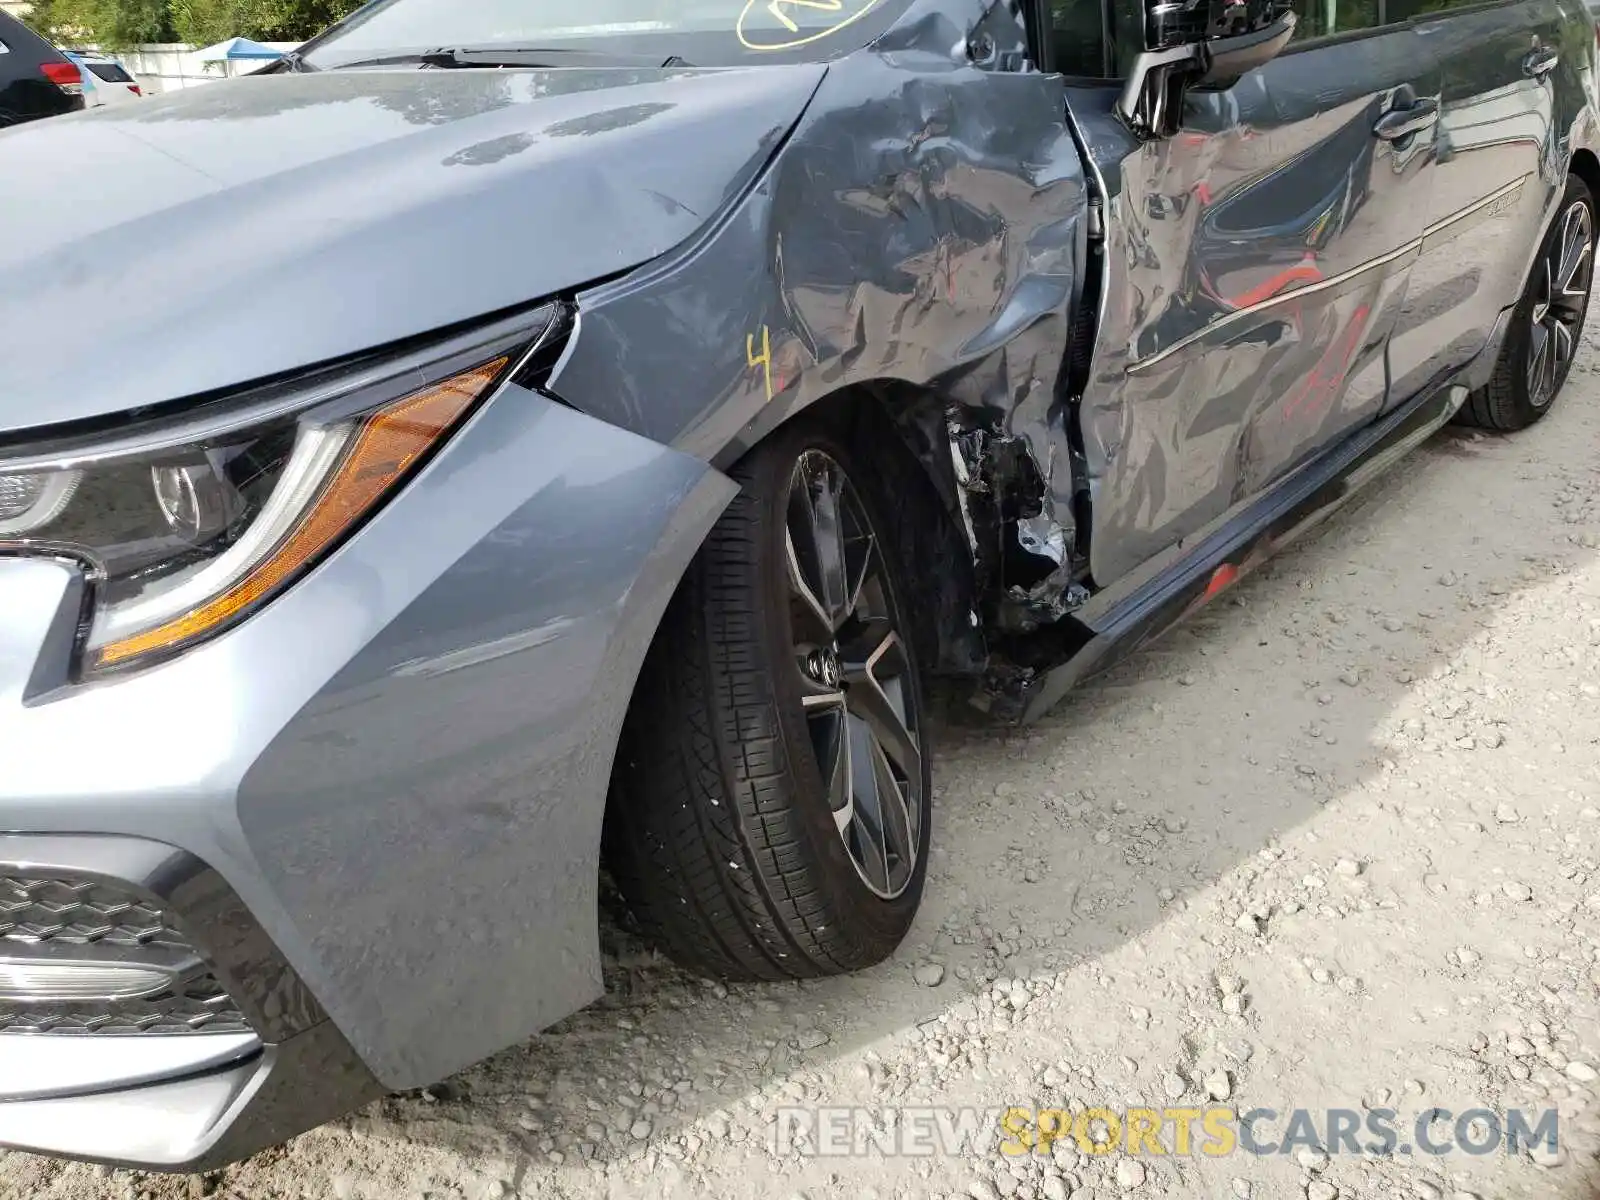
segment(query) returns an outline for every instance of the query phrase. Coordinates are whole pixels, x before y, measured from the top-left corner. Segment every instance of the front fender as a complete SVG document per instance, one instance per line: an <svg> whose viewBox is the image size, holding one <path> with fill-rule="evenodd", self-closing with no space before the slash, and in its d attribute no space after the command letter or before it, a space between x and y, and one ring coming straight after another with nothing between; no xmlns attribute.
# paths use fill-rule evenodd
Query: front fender
<svg viewBox="0 0 1600 1200"><path fill-rule="evenodd" d="M237 628L172 660L106 684L68 688L31 702L23 699L34 660L62 652L60 602L0 640L0 810L11 833L156 839L201 861L225 881L376 1078L390 1089L430 1084L572 1012L601 993L596 893L600 834L616 737L644 655L682 571L737 488L708 465L511 384L485 405L397 497L317 569Z"/></svg>

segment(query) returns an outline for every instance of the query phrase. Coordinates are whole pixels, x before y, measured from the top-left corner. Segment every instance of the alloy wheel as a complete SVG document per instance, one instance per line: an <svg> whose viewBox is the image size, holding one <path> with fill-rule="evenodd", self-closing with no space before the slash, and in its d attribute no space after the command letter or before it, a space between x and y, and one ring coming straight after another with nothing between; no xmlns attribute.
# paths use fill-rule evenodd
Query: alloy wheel
<svg viewBox="0 0 1600 1200"><path fill-rule="evenodd" d="M1587 305L1593 270L1593 222L1589 206L1581 201L1572 202L1558 220L1557 231L1536 270L1527 365L1528 398L1535 408L1546 408L1554 398L1575 355Z"/></svg>
<svg viewBox="0 0 1600 1200"><path fill-rule="evenodd" d="M886 578L882 549L860 498L840 463L822 450L808 450L799 457L791 475L785 513L785 540L793 654L806 720L837 831L862 882L880 899L895 899L911 884L922 849L922 736L914 680L894 596Z"/></svg>

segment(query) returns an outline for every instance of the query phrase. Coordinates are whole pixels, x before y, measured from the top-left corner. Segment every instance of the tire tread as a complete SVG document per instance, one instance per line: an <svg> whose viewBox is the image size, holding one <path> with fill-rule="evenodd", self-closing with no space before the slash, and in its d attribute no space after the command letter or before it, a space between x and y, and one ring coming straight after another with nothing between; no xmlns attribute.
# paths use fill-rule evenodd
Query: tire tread
<svg viewBox="0 0 1600 1200"><path fill-rule="evenodd" d="M1469 396L1454 418L1457 424L1502 433L1514 432L1528 427L1544 417L1554 406L1565 380L1558 383L1556 394L1544 408L1535 408L1528 396L1522 361L1533 299L1531 276L1512 313L1513 328L1507 332L1489 382ZM1558 211L1565 211L1573 199L1581 197L1589 201L1593 217L1595 199L1584 182L1576 175L1570 175ZM1558 230L1554 226L1541 241L1538 254L1542 259L1551 237L1557 236Z"/></svg>
<svg viewBox="0 0 1600 1200"><path fill-rule="evenodd" d="M683 965L720 977L751 980L777 980L835 974L878 962L887 950L860 934L830 900L801 823L797 792L766 645L769 600L764 582L764 505L778 479L788 480L782 447L772 455L758 451L728 473L741 485L669 604L638 681L622 734L607 817L606 854L610 870L644 936Z"/></svg>

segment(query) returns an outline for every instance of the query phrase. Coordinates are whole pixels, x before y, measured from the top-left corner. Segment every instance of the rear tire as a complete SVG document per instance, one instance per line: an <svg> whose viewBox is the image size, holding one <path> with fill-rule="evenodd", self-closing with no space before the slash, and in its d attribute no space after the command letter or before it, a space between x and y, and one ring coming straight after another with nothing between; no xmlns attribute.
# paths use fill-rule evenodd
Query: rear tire
<svg viewBox="0 0 1600 1200"><path fill-rule="evenodd" d="M1456 417L1459 424L1506 432L1524 429L1544 417L1553 406L1567 378L1580 341L1592 284L1596 219L1594 198L1581 178L1570 174L1560 207L1540 250L1521 299L1510 317L1511 324L1489 385L1471 395Z"/></svg>
<svg viewBox="0 0 1600 1200"><path fill-rule="evenodd" d="M931 789L922 688L906 614L899 557L886 542L892 509L851 445L823 423L804 420L784 428L729 472L742 488L697 556L665 614L635 692L619 747L606 823L606 858L619 889L646 936L687 968L734 979L767 980L828 975L868 967L894 952L919 905L926 871Z"/></svg>

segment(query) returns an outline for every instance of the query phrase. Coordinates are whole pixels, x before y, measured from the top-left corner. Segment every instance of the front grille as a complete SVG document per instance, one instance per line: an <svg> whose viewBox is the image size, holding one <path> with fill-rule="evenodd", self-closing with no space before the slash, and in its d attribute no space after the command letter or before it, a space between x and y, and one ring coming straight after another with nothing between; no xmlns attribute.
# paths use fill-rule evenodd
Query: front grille
<svg viewBox="0 0 1600 1200"><path fill-rule="evenodd" d="M69 877L38 878L0 877L0 958L22 963L88 959L110 965L157 967L169 975L170 987L135 997L61 1000L0 997L0 1033L38 1033L83 1035L225 1033L248 1032L251 1027L180 928L175 917L144 897L103 882Z"/></svg>
<svg viewBox="0 0 1600 1200"><path fill-rule="evenodd" d="M164 935L171 937L165 913L138 897L95 881L0 877L0 939L34 945L46 943L81 945L107 944L136 947L161 941Z"/></svg>

